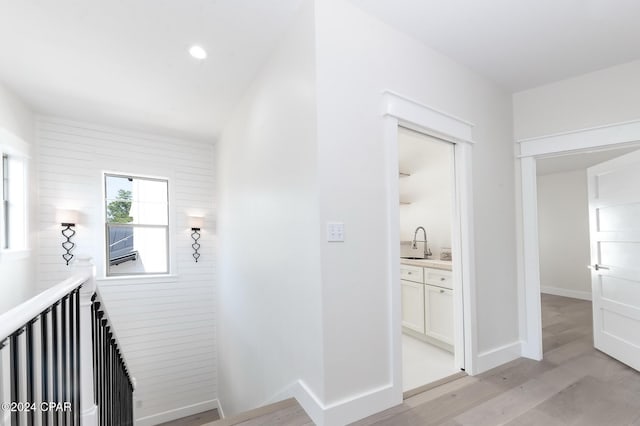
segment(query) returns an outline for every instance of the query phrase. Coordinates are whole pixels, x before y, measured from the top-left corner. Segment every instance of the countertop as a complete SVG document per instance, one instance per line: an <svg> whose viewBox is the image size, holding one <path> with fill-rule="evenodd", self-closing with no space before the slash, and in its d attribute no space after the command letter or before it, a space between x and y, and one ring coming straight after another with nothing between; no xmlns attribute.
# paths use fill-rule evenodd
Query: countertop
<svg viewBox="0 0 640 426"><path fill-rule="evenodd" d="M452 261L446 261L435 259L402 259L401 257L400 262L401 264L438 269L450 271L452 270Z"/></svg>

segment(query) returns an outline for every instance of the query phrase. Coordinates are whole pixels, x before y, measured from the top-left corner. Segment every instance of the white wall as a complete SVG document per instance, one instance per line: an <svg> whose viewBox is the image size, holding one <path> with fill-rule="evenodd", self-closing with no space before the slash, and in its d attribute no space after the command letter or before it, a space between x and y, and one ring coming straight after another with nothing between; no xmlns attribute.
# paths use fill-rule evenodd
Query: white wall
<svg viewBox="0 0 640 426"><path fill-rule="evenodd" d="M516 140L526 138L640 119L640 60L549 84L544 86L520 92L513 95L514 115L514 132Z"/></svg>
<svg viewBox="0 0 640 426"><path fill-rule="evenodd" d="M399 177L400 211L400 227L401 255L419 257L424 255L424 243L418 243L416 249L406 242L412 241L417 227L422 226L426 229L429 248L433 254L433 259L439 259L442 247L451 248L451 236L453 196L453 145L401 127L398 132L399 160L400 171L411 175ZM421 231L416 239L420 240L424 238Z"/></svg>
<svg viewBox="0 0 640 426"><path fill-rule="evenodd" d="M322 242L323 317L325 380L324 403L338 412L342 406L350 405L354 409L341 414L346 421L399 402L380 396L388 390L392 378L390 342L391 330L388 247L398 242L387 240L389 222L387 205L386 148L383 140L382 91L390 90L474 123L473 183L474 187L477 315L478 345L486 368L499 359L493 355L507 345L519 345L516 274L514 171L511 119L512 108L510 95L434 50L371 17L343 0L316 1L318 105L318 152L321 224L337 220L345 222L347 239L344 244Z"/></svg>
<svg viewBox="0 0 640 426"><path fill-rule="evenodd" d="M585 169L538 176L538 212L540 271L540 283L542 292L570 297L591 299L591 276L587 266L590 262L587 178Z"/></svg>
<svg viewBox="0 0 640 426"><path fill-rule="evenodd" d="M320 272L319 225L317 191L314 35L313 12L310 2L301 12L238 106L218 145L220 261L218 292L219 336L219 396L226 416L287 396L300 380L320 395L323 391Z"/></svg>
<svg viewBox="0 0 640 426"><path fill-rule="evenodd" d="M214 162L212 145L130 132L83 123L44 117L39 119L37 127L39 178L40 229L39 286L44 289L63 280L71 272L62 259L60 227L56 220L56 208L73 209L82 212L74 239L77 245L74 253L92 255L98 271L98 285L120 341L124 355L137 382L135 397L139 405L136 409L137 425L154 424L213 408L216 404L215 295L214 254L215 236L214 205ZM169 179L171 276L104 279L105 245L104 224L103 175L105 171L134 175L160 177ZM202 256L197 264L193 261L188 219L190 215L205 216L205 221L200 242Z"/></svg>
<svg viewBox="0 0 640 426"><path fill-rule="evenodd" d="M37 243L37 237L36 233L30 233L28 246L31 250L18 253L6 253L0 254L0 314L15 306L34 295L36 288L34 250ZM34 117L29 107L0 83L0 152L4 149L19 150L23 155L30 156L34 155ZM36 207L34 201L36 192L34 184L35 178L35 166L32 161L27 161L28 173L28 186L27 190L29 194L28 207L29 220L28 229L34 229L34 224Z"/></svg>

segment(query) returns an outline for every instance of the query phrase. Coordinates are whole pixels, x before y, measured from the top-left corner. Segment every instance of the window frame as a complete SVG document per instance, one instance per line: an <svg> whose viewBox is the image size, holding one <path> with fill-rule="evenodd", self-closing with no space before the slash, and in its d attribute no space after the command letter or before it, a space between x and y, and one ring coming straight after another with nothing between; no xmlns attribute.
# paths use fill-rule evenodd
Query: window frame
<svg viewBox="0 0 640 426"><path fill-rule="evenodd" d="M170 206L170 181L168 178L147 176L136 174L131 174L112 172L104 172L102 177L103 187L102 209L104 217L104 222L105 226L104 231L105 250L104 263L104 277L111 279L118 279L130 277L167 276L171 274L172 267L171 260L171 236L170 229L171 225ZM108 222L107 208L108 202L107 177L123 178L162 182L166 184L166 197L167 201L166 206L166 225L141 224L111 223ZM131 272L113 273L110 269L110 249L109 230L114 227L131 228L142 228L165 229L166 253L166 270L161 272Z"/></svg>
<svg viewBox="0 0 640 426"><path fill-rule="evenodd" d="M2 215L1 219L2 227L2 231L0 234L2 236L1 247L2 250L10 250L9 225L10 227L9 202L9 183L8 168L9 160L7 152L1 152L2 159L2 163L0 164L0 168L2 176Z"/></svg>
<svg viewBox="0 0 640 426"><path fill-rule="evenodd" d="M29 158L16 149L8 146L0 146L0 173L2 197L2 203L0 207L0 254L12 256L17 255L21 257L29 251L29 222L30 218L29 213L31 196L29 182ZM0 134L0 139L4 135Z"/></svg>

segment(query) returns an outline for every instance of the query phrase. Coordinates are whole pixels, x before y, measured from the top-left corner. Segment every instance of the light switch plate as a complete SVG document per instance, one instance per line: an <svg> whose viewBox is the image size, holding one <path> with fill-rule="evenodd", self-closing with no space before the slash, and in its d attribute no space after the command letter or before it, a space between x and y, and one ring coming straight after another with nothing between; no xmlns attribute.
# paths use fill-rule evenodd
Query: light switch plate
<svg viewBox="0 0 640 426"><path fill-rule="evenodd" d="M338 222L327 222L327 242L345 242L345 236L344 223Z"/></svg>

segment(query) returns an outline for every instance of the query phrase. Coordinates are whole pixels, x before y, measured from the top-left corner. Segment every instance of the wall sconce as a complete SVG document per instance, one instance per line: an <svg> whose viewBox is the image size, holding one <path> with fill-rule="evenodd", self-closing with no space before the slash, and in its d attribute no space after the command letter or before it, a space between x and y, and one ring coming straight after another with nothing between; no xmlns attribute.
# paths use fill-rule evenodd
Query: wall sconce
<svg viewBox="0 0 640 426"><path fill-rule="evenodd" d="M65 240L61 245L65 252L62 256L68 266L74 256L71 252L75 245L71 240L76 233L74 228L78 222L78 212L73 210L58 210L57 215L57 222L59 222L63 228L61 232Z"/></svg>
<svg viewBox="0 0 640 426"><path fill-rule="evenodd" d="M190 219L190 225L192 233L191 236L194 242L192 245L194 251L193 256L196 263L197 263L200 256L199 250L201 246L198 242L201 236L200 231L203 226L204 222L204 218L200 217L192 216Z"/></svg>

